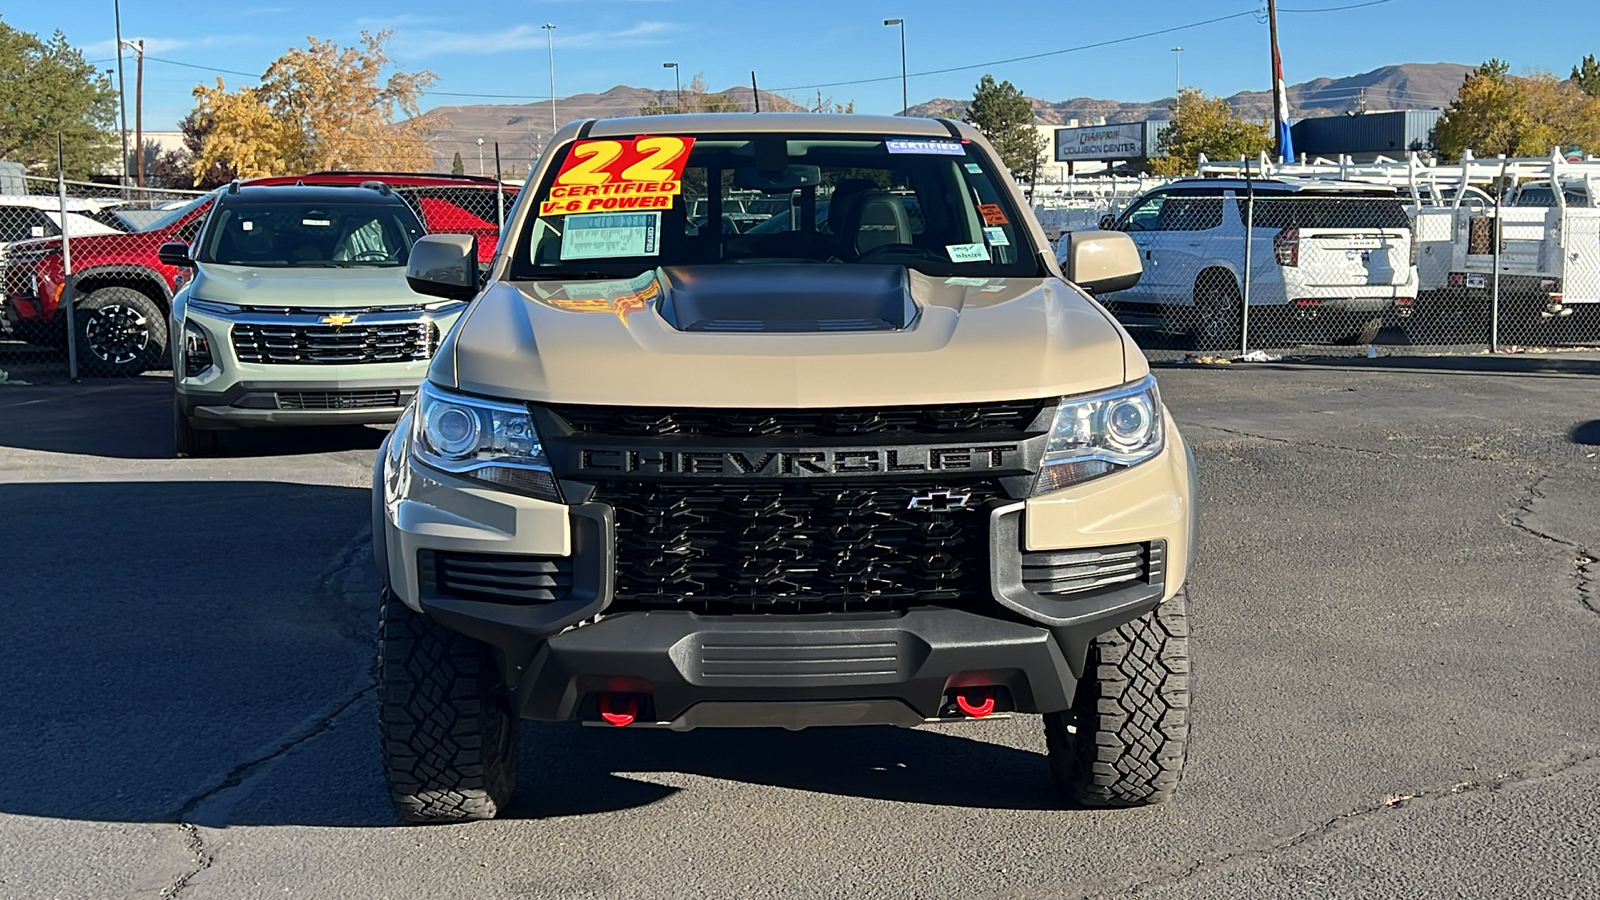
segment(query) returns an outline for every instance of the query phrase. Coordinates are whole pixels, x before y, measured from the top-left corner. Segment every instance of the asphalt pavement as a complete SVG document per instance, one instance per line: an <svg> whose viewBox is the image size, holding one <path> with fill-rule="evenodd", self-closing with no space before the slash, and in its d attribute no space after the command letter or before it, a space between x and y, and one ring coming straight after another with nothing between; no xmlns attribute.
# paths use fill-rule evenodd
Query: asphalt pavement
<svg viewBox="0 0 1600 900"><path fill-rule="evenodd" d="M963 897L1052 898L1595 897L1600 879L1600 562L1600 379L1588 376L1266 366L1161 370L1163 393L1201 465L1202 547L1191 579L1196 701L1189 767L1178 796L1163 807L1115 812L1072 809L1052 789L1037 717L923 728L661 733L525 724L520 788L505 819L462 826L398 827L388 806L377 752L372 679L377 584L367 547L369 465L382 433L369 428L229 437L219 459L170 459L170 386L161 378L0 390L0 898L350 898Z"/></svg>

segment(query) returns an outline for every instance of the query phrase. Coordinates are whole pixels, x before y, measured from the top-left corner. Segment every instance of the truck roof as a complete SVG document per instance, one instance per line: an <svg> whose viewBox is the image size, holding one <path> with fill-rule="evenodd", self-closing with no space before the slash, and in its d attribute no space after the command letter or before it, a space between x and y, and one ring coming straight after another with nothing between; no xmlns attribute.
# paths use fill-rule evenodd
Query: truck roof
<svg viewBox="0 0 1600 900"><path fill-rule="evenodd" d="M219 200L226 205L241 202L270 202L333 203L348 202L354 200L362 202L394 202L404 204L404 200L389 192L357 185L339 186L317 185L264 185L242 184L237 192L223 191L219 193Z"/></svg>
<svg viewBox="0 0 1600 900"><path fill-rule="evenodd" d="M719 113L642 116L589 120L587 137L620 137L641 134L675 133L692 134L725 133L738 134L761 133L827 133L873 135L896 135L951 138L951 124L960 129L971 126L940 119L851 114L787 113Z"/></svg>

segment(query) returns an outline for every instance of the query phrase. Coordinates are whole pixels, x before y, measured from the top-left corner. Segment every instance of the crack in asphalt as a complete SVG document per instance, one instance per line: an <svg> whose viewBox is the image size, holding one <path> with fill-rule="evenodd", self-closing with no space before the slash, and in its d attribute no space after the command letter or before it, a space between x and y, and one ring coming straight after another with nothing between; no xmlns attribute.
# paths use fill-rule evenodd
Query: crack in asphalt
<svg viewBox="0 0 1600 900"><path fill-rule="evenodd" d="M1585 747L1569 750L1556 758L1505 773L1486 781L1462 781L1412 794L1393 794L1378 803L1348 811L1319 824L1268 844L1242 848L1199 860L1183 870L1160 877L1127 882L1108 891L1078 894L1079 900L1105 900L1175 887L1200 876L1217 872L1232 864L1260 861L1337 833L1376 815L1411 805L1425 805L1448 801L1452 797L1481 793L1494 793L1513 786L1558 776L1571 770L1600 759L1600 747Z"/></svg>
<svg viewBox="0 0 1600 900"><path fill-rule="evenodd" d="M1250 432L1213 425L1196 423L1184 423L1185 430L1201 429L1295 447L1301 447L1337 451L1392 460L1403 459L1428 460L1443 459L1459 459L1495 463L1506 463L1506 458L1470 451L1446 452L1447 448L1426 445L1427 450L1438 451L1433 453L1404 453L1287 438ZM1404 435L1392 435L1400 438Z"/></svg>
<svg viewBox="0 0 1600 900"><path fill-rule="evenodd" d="M193 860L190 867L183 872L169 885L161 891L160 896L169 900L178 897L188 886L191 880L202 871L209 868L214 861L215 851L208 852L203 837L195 826L187 823L178 825L179 833L184 836L185 848L191 853Z"/></svg>
<svg viewBox="0 0 1600 900"><path fill-rule="evenodd" d="M1524 490L1522 499L1518 501L1509 522L1512 527L1538 539L1567 549L1574 554L1572 575L1579 604L1586 610L1600 615L1600 598L1595 595L1593 566L1596 562L1595 553L1573 541L1540 530L1527 523L1526 517L1534 516L1533 504L1546 498L1540 487L1555 474L1556 468L1540 473Z"/></svg>

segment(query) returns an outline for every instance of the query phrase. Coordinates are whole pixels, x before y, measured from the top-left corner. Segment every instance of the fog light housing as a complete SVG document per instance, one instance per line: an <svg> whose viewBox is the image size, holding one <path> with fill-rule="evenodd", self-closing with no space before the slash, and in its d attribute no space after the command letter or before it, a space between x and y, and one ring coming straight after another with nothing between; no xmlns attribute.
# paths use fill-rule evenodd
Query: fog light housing
<svg viewBox="0 0 1600 900"><path fill-rule="evenodd" d="M214 361L207 334L194 323L186 321L184 329L184 375L191 378L199 376L214 366Z"/></svg>

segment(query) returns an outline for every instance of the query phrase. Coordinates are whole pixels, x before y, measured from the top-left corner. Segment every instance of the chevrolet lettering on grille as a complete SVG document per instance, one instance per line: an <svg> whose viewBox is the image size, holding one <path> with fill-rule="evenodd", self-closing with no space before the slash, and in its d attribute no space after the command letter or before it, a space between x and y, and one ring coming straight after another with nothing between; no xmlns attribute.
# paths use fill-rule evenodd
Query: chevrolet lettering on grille
<svg viewBox="0 0 1600 900"><path fill-rule="evenodd" d="M855 449L689 450L658 450L582 448L577 451L578 476L670 476L807 478L953 471L974 473L1016 470L1022 463L1017 443L961 446L923 446Z"/></svg>

